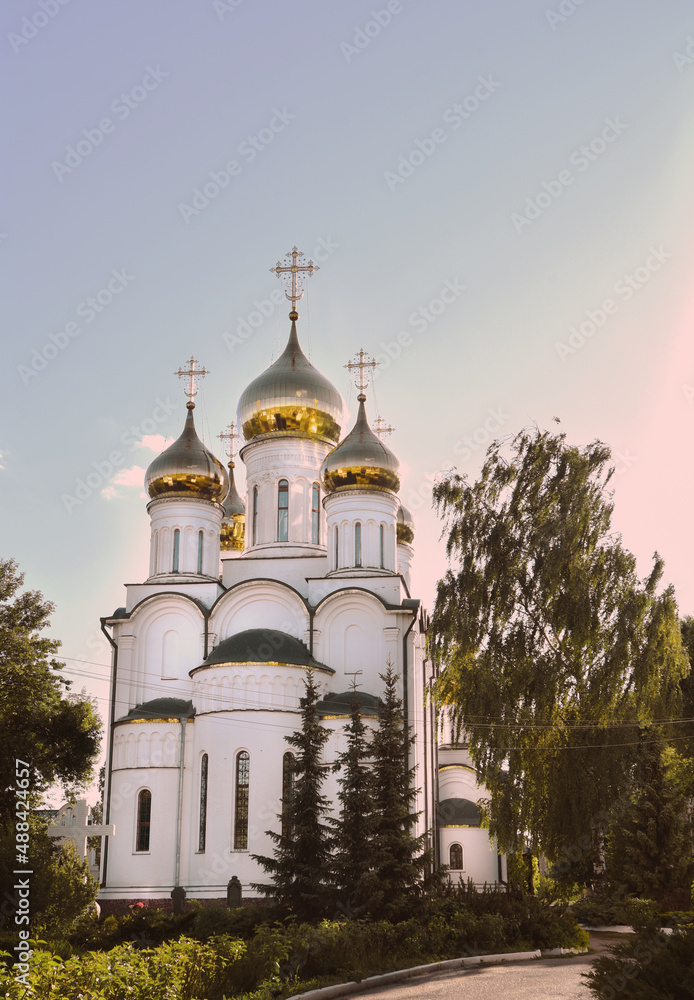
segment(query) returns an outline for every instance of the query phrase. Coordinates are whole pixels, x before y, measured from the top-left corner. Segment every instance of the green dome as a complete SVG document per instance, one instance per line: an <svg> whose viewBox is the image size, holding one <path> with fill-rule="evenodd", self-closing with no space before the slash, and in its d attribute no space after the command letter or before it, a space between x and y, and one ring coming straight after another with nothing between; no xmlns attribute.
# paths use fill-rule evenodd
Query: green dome
<svg viewBox="0 0 694 1000"><path fill-rule="evenodd" d="M260 628L242 631L224 640L217 645L208 656L202 665L204 667L220 664L235 663L273 663L285 665L312 666L329 669L314 659L303 642L279 630Z"/></svg>
<svg viewBox="0 0 694 1000"><path fill-rule="evenodd" d="M472 801L461 798L449 798L439 802L438 809L438 821L440 827L449 827L468 826L479 827L481 819L479 807Z"/></svg>

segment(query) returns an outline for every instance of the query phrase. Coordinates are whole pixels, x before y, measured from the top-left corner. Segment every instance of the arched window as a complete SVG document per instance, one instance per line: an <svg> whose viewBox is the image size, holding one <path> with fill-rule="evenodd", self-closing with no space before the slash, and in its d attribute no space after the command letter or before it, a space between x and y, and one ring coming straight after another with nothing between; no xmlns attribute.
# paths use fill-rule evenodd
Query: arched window
<svg viewBox="0 0 694 1000"><path fill-rule="evenodd" d="M173 539L173 572L178 572L179 570L180 539L180 529L175 529Z"/></svg>
<svg viewBox="0 0 694 1000"><path fill-rule="evenodd" d="M283 756L282 779L282 837L291 838L292 834L292 826L287 815L290 801L294 787L295 767L295 760L294 755L290 752L286 752Z"/></svg>
<svg viewBox="0 0 694 1000"><path fill-rule="evenodd" d="M320 523L319 514L320 488L318 483L314 483L312 487L311 527L311 540L313 544L320 544Z"/></svg>
<svg viewBox="0 0 694 1000"><path fill-rule="evenodd" d="M258 506L258 496L259 492L257 484L253 490L252 522L252 543L254 546L257 542Z"/></svg>
<svg viewBox="0 0 694 1000"><path fill-rule="evenodd" d="M250 756L245 750L237 753L236 763L235 813L234 818L234 850L248 850L249 784Z"/></svg>
<svg viewBox="0 0 694 1000"><path fill-rule="evenodd" d="M199 841L198 852L204 852L206 845L206 829L207 807L208 771L208 753L202 754L200 769L200 791L199 814Z"/></svg>
<svg viewBox="0 0 694 1000"><path fill-rule="evenodd" d="M137 805L136 852L149 852L150 844L151 804L151 793L148 789L144 789L139 792Z"/></svg>
<svg viewBox="0 0 694 1000"><path fill-rule="evenodd" d="M355 527L355 556L354 563L355 567L361 567L362 563L361 534L361 529L362 527L360 522L356 522Z"/></svg>
<svg viewBox="0 0 694 1000"><path fill-rule="evenodd" d="M385 569L385 557L384 534L384 526L382 523L379 527L379 564L381 569Z"/></svg>
<svg viewBox="0 0 694 1000"><path fill-rule="evenodd" d="M459 844L455 843L450 846L449 857L449 866L451 870L463 870L463 847Z"/></svg>
<svg viewBox="0 0 694 1000"><path fill-rule="evenodd" d="M203 532L204 531L200 530L198 536L198 545L197 568L197 573L202 575L203 569Z"/></svg>
<svg viewBox="0 0 694 1000"><path fill-rule="evenodd" d="M339 568L339 528L336 524L335 529L335 535L334 566L335 570Z"/></svg>
<svg viewBox="0 0 694 1000"><path fill-rule="evenodd" d="M278 485L278 513L277 536L278 541L288 541L288 522L289 490L288 481L285 479L281 479Z"/></svg>

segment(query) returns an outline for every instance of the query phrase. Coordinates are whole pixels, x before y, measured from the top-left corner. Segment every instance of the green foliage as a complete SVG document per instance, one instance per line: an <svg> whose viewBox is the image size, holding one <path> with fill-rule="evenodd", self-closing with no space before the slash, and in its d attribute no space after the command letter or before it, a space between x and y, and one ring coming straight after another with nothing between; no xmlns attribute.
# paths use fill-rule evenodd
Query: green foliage
<svg viewBox="0 0 694 1000"><path fill-rule="evenodd" d="M349 724L346 728L346 749L336 760L333 769L340 774L338 796L340 807L339 817L331 820L334 830L332 870L335 891L344 911L354 918L367 913L379 891L377 868L378 859L375 841L375 801L374 774L370 759L371 751L367 739L367 729L361 717L357 689L355 684Z"/></svg>
<svg viewBox="0 0 694 1000"><path fill-rule="evenodd" d="M585 977L592 995L602 1000L614 1000L618 997L622 1000L684 1000L694 998L694 927L682 932L666 936L655 930L646 931L615 946L611 954L599 956Z"/></svg>
<svg viewBox="0 0 694 1000"><path fill-rule="evenodd" d="M204 943L185 937L149 948L141 942L121 943L104 952L70 953L69 949L36 951L32 960L31 984L42 1000L192 1000L221 1000L232 997L249 1000L270 1000L331 982L359 979L397 968L466 955L529 948L583 945L585 936L570 917L529 897L516 897L493 891L478 893L472 887L460 886L428 899L420 915L395 924L388 921L326 920L312 924L288 921L283 924L261 922L246 943L219 932ZM23 998L23 993L15 990L13 973L0 974L0 997ZM125 932L128 917L110 917L102 922L104 930ZM142 916L148 930L165 927L166 921L153 910ZM203 916L204 907L194 915L194 924Z"/></svg>
<svg viewBox="0 0 694 1000"><path fill-rule="evenodd" d="M519 850L526 836L553 861L579 843L581 878L590 883L607 814L629 781L639 725L680 714L680 683L688 671L672 588L657 592L664 565L656 554L649 578L639 581L634 558L611 531L610 450L598 441L581 450L566 444L564 435L538 431L517 434L507 459L499 442L492 443L477 483L452 472L434 488L434 499L447 531L447 553L455 562L440 582L430 630L430 652L442 669L435 693L440 702L452 705L459 725L464 726L475 767L491 795L490 830L505 851ZM609 728L617 720L624 728Z"/></svg>
<svg viewBox="0 0 694 1000"><path fill-rule="evenodd" d="M54 673L62 666L54 656L61 643L43 637L38 634L47 627L54 606L35 590L18 594L24 579L13 560L0 560L0 822L4 827L13 822L15 810L15 757L27 761L31 769L30 788L36 804L38 795L55 782L61 783L67 795L91 781L93 762L99 751L101 723L92 701L68 693L69 683Z"/></svg>
<svg viewBox="0 0 694 1000"><path fill-rule="evenodd" d="M301 700L301 730L285 739L295 750L295 782L290 802L284 804L284 814L278 817L289 834L266 831L275 845L274 857L252 856L272 878L272 883L252 884L253 888L268 896L273 896L300 919L310 919L323 915L329 909L330 833L327 824L323 821L330 808L329 800L320 790L329 765L322 762L323 747L329 738L329 732L321 726L316 706L318 698L313 672L308 669L305 682L305 695Z"/></svg>
<svg viewBox="0 0 694 1000"><path fill-rule="evenodd" d="M665 756L665 747L647 731L641 744L634 778L634 787L627 812L621 810L610 825L607 839L606 860L610 888L659 901L676 895L686 896L694 873L692 826L688 814L689 801L682 793Z"/></svg>
<svg viewBox="0 0 694 1000"><path fill-rule="evenodd" d="M636 899L627 895L622 890L606 895L585 896L571 905L571 912L579 922L592 927L620 925L635 927L650 926L658 921L658 908L653 901Z"/></svg>
<svg viewBox="0 0 694 1000"><path fill-rule="evenodd" d="M397 676L390 665L381 677L385 686L384 696L379 709L379 724L371 743L374 813L373 840L375 851L375 872L377 888L368 907L370 915L377 918L400 919L410 910L411 901L422 892L422 873L431 861L431 854L423 849L424 837L414 837L412 830L417 817L411 808L416 796L414 768L409 767L408 756L414 740L404 724L402 701L397 694Z"/></svg>
<svg viewBox="0 0 694 1000"><path fill-rule="evenodd" d="M90 874L87 862L76 855L73 843L68 841L59 846L47 833L45 824L35 816L29 816L29 856L31 860L30 897L32 932L44 935L59 936L65 933L76 918L96 899L99 887L98 881ZM14 919L19 900L13 888L19 876L12 874L15 868L14 831L11 827L0 834L0 885L6 888L5 904L3 908L2 941L6 935L15 938L17 929Z"/></svg>

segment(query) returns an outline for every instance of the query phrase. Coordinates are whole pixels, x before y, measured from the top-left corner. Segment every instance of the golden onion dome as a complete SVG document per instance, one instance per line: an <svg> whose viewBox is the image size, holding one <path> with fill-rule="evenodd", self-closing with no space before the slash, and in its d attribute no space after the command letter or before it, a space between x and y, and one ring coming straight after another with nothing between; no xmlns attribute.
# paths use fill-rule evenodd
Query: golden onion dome
<svg viewBox="0 0 694 1000"><path fill-rule="evenodd" d="M290 315L292 322L289 340L283 354L244 390L238 405L238 418L246 441L283 436L301 437L321 440L333 446L339 439L343 415L343 401L340 394L330 381L317 370L305 356L300 346L296 328L297 313L293 311Z"/></svg>
<svg viewBox="0 0 694 1000"><path fill-rule="evenodd" d="M353 429L341 443L329 453L322 465L321 474L326 489L329 493L351 489L375 490L397 492L400 485L398 472L399 466L397 458L374 433L369 426L364 405L366 398L362 393L357 397L359 402L359 412Z"/></svg>
<svg viewBox="0 0 694 1000"><path fill-rule="evenodd" d="M162 497L203 499L221 503L225 498L229 489L228 475L223 465L203 444L196 433L193 416L194 403L190 401L186 404L188 412L183 432L178 439L152 462L146 472L145 486L151 499L157 499Z"/></svg>
<svg viewBox="0 0 694 1000"><path fill-rule="evenodd" d="M235 486L233 470L235 466L232 460L228 463L229 475L229 491L223 505L224 513L221 526L220 535L221 550L226 551L243 551L245 543L245 505Z"/></svg>
<svg viewBox="0 0 694 1000"><path fill-rule="evenodd" d="M397 515L396 526L397 542L410 544L414 538L414 524L411 513L402 505L398 508Z"/></svg>

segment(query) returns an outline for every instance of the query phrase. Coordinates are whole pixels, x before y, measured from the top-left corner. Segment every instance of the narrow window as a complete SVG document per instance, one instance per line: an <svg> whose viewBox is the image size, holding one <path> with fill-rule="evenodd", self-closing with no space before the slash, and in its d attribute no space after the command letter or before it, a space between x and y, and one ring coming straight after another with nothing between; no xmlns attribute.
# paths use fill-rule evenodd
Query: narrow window
<svg viewBox="0 0 694 1000"><path fill-rule="evenodd" d="M208 770L208 754L204 753L201 759L200 778L199 828L199 841L198 852L204 852L206 845L206 828L207 806Z"/></svg>
<svg viewBox="0 0 694 1000"><path fill-rule="evenodd" d="M278 541L288 541L288 520L289 490L288 481L282 478L278 485L278 520L277 535Z"/></svg>
<svg viewBox="0 0 694 1000"><path fill-rule="evenodd" d="M339 528L336 524L335 529L335 542L334 561L334 565L335 569L339 569Z"/></svg>
<svg viewBox="0 0 694 1000"><path fill-rule="evenodd" d="M292 834L292 825L288 816L288 812L291 798L294 787L295 762L294 755L290 752L286 752L283 756L282 781L282 836L286 838L291 838Z"/></svg>
<svg viewBox="0 0 694 1000"><path fill-rule="evenodd" d="M258 486L256 485L253 490L252 526L252 543L254 546L257 542L258 505Z"/></svg>
<svg viewBox="0 0 694 1000"><path fill-rule="evenodd" d="M355 525L355 567L361 567L362 563L361 540L361 523L357 522Z"/></svg>
<svg viewBox="0 0 694 1000"><path fill-rule="evenodd" d="M382 523L379 528L379 546L380 560L379 564L381 569L385 569L384 554L384 526Z"/></svg>
<svg viewBox="0 0 694 1000"><path fill-rule="evenodd" d="M456 843L451 845L449 855L450 862L449 866L451 870L463 870L463 850L461 845Z"/></svg>
<svg viewBox="0 0 694 1000"><path fill-rule="evenodd" d="M320 544L320 531L319 508L320 489L318 484L314 482L312 489L311 529L311 540L313 544Z"/></svg>
<svg viewBox="0 0 694 1000"><path fill-rule="evenodd" d="M159 532L155 530L153 538L152 565L152 575L155 575L157 572L157 565L159 542Z"/></svg>
<svg viewBox="0 0 694 1000"><path fill-rule="evenodd" d="M234 824L234 850L248 850L248 822L250 757L246 751L242 751L237 754L236 763L235 817Z"/></svg>
<svg viewBox="0 0 694 1000"><path fill-rule="evenodd" d="M144 788L138 795L136 844L136 852L145 852L149 851L150 841L151 802L151 792Z"/></svg>
<svg viewBox="0 0 694 1000"><path fill-rule="evenodd" d="M178 572L179 570L180 535L180 530L175 528L173 542L174 540L173 559L173 572Z"/></svg>
<svg viewBox="0 0 694 1000"><path fill-rule="evenodd" d="M198 547L197 570L198 574L202 574L203 560L203 531L200 529L198 537Z"/></svg>

